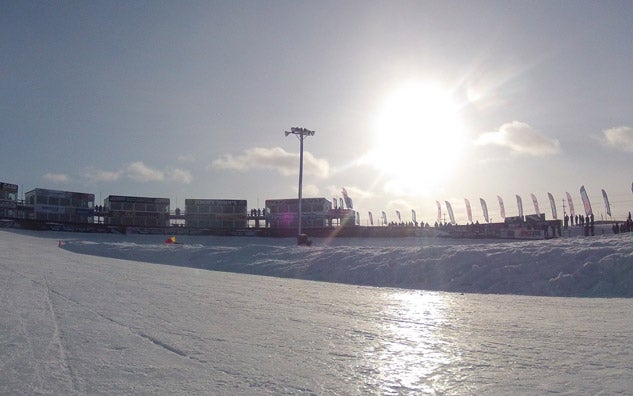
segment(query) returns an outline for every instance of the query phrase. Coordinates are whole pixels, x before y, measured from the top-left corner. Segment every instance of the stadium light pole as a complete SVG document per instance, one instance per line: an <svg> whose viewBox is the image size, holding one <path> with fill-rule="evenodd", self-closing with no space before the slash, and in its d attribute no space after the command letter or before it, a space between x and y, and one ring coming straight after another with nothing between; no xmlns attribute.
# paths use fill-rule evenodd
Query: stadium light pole
<svg viewBox="0 0 633 396"><path fill-rule="evenodd" d="M285 131L285 135L286 137L291 134L295 135L299 139L300 143L300 157L299 172L298 195L298 233L297 240L299 245L304 244L310 244L306 237L302 235L302 189L303 167L303 146L305 137L310 136L314 136L315 132L304 128L296 127L292 127L290 131Z"/></svg>

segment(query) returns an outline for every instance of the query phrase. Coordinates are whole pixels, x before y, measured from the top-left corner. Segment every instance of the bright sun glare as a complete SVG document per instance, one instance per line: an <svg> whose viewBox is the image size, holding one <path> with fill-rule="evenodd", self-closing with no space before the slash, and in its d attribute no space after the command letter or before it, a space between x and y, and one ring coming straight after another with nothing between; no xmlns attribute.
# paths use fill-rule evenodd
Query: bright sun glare
<svg viewBox="0 0 633 396"><path fill-rule="evenodd" d="M418 83L411 83L403 86L387 96L379 112L375 130L374 153L372 157L373 165L389 179L389 188L395 192L418 195L441 184L450 174L460 160L465 134L459 115L459 109L449 92L442 90L437 86Z"/></svg>

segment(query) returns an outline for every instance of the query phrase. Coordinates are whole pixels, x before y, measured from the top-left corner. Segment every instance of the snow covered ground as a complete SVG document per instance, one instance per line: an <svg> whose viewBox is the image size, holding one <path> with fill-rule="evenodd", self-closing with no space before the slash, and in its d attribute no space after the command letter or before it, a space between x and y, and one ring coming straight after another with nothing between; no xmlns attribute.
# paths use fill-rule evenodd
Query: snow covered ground
<svg viewBox="0 0 633 396"><path fill-rule="evenodd" d="M83 254L205 269L361 285L382 286L456 292L566 296L633 297L633 233L613 234L600 228L594 237L574 236L548 240L526 241L482 240L461 240L438 238L402 238L386 239L356 238L313 239L314 245L309 248L296 246L295 238L222 237L178 236L181 245L166 245L164 235L118 235L62 234L49 237L62 239L64 249ZM570 232L581 233L583 229L575 228Z"/></svg>
<svg viewBox="0 0 633 396"><path fill-rule="evenodd" d="M572 298L437 292L426 289L533 294L605 295L630 295L633 251L629 234L565 238L548 241L488 243L459 241L403 239L393 240L316 239L313 248L297 247L292 239L179 237L184 245L163 245L164 236L122 236L0 230L0 394L388 394L628 394L633 387L633 355L629 345L633 335L633 299ZM200 268L347 283L404 286L410 289L360 286L204 270Z"/></svg>

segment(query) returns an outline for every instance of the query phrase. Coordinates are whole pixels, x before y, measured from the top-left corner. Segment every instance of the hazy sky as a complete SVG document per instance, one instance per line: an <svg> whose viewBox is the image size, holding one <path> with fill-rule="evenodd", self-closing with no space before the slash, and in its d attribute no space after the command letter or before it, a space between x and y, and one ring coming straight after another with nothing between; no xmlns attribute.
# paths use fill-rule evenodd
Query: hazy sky
<svg viewBox="0 0 633 396"><path fill-rule="evenodd" d="M464 198L470 199L475 220L483 221L479 198L485 198L493 220L500 220L497 196L504 198L507 216L517 215L516 194L522 196L525 214L535 213L529 194L536 194L541 210L551 217L547 193L553 193L560 218L565 192L571 193L577 213L581 211L579 187L585 185L598 219L606 214L601 189L608 193L614 215L620 218L633 208L633 78L633 1L457 1L316 1L66 1L50 2L6 1L0 2L0 181L18 184L22 193L38 187L94 193L98 202L111 194L171 197L173 207L184 207L184 198L248 199L249 207L263 207L265 199L292 198L297 195L299 142L282 132L298 125L317 132L305 140L304 197L340 197L345 186L365 225L368 211L385 211L390 221L399 209L407 222L415 208L418 219L434 222L437 212L436 201L452 203L458 222L466 222Z"/></svg>

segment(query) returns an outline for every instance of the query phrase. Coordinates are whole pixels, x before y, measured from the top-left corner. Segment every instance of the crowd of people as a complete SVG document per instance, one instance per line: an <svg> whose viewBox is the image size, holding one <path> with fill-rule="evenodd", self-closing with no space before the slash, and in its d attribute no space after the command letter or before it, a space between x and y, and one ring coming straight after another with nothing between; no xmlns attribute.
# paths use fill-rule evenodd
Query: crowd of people
<svg viewBox="0 0 633 396"><path fill-rule="evenodd" d="M570 216L567 214L565 214L564 219L564 229L566 229L570 226L584 227L586 225L593 226L594 222L594 216L592 212L591 214L587 216L580 214L581 215L576 214L575 216Z"/></svg>
<svg viewBox="0 0 633 396"><path fill-rule="evenodd" d="M612 228L615 234L633 231L633 222L631 214L629 211L628 216L626 221L622 223L615 223Z"/></svg>
<svg viewBox="0 0 633 396"><path fill-rule="evenodd" d="M415 228L419 227L424 228L428 228L430 227L428 223L423 223L425 222L418 223L417 221L413 222L414 221L406 222L395 222L394 221L387 223L388 228L389 227L406 227ZM437 228L437 223L436 226Z"/></svg>
<svg viewBox="0 0 633 396"><path fill-rule="evenodd" d="M564 220L564 229L567 229L572 226L581 227L585 228L584 229L585 236L594 235L594 216L592 212L589 216L580 215L570 216L565 213ZM615 222L612 226L612 231L616 234L628 232L633 232L633 221L632 216L630 211L625 222Z"/></svg>
<svg viewBox="0 0 633 396"><path fill-rule="evenodd" d="M563 220L563 228L567 229L571 226L583 227L585 236L595 236L594 225L594 214L592 213L586 216L581 214L576 214L575 216L571 216L565 213Z"/></svg>
<svg viewBox="0 0 633 396"><path fill-rule="evenodd" d="M266 210L265 208L261 209L257 208L258 209L251 209L250 212L250 216L255 217L260 217L265 216L266 212Z"/></svg>

